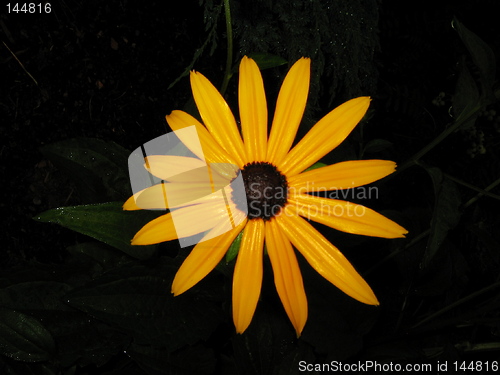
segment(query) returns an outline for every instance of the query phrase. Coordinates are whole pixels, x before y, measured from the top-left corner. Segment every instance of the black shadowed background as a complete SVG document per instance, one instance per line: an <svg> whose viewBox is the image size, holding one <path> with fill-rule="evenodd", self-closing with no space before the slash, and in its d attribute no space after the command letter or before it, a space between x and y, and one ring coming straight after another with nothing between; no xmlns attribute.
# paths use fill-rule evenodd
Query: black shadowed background
<svg viewBox="0 0 500 375"><path fill-rule="evenodd" d="M202 1L165 2L60 0L48 3L9 3L0 10L0 170L2 175L0 277L0 374L293 374L316 370L354 369L349 364L375 362L381 366L417 366L447 364L447 371L469 371L498 370L500 355L500 228L500 109L496 72L500 35L494 0L472 1L411 2L359 0L351 1ZM406 240L386 240L349 235L316 225L348 258L372 286L382 305L377 308L363 305L339 292L299 258L309 303L309 319L299 340L278 299L267 255L261 299L250 328L242 335L235 334L231 316L231 283L234 260L224 261L192 290L174 299L170 294L171 279L188 252L174 241L150 247L130 247L130 237L157 213L145 212L122 213L121 205L131 193L127 169L128 154L144 143L169 131L164 116L176 108L195 113L187 73L191 68L201 72L220 88L227 74L228 34L232 34L232 68L247 54L261 62L270 115L287 68L303 55L312 58L312 76L308 104L298 138L331 109L356 96L369 95L374 99L366 118L340 147L323 159L326 164L355 158L396 160L401 170L376 184L376 197L347 196L384 214L410 230ZM224 96L237 114L237 70L233 70ZM230 7L232 31L227 32L227 3Z"/></svg>

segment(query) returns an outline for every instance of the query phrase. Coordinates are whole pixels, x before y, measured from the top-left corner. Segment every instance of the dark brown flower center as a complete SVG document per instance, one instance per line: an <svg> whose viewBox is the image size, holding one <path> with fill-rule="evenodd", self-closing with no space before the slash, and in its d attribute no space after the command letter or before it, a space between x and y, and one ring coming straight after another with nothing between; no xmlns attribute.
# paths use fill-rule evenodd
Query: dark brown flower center
<svg viewBox="0 0 500 375"><path fill-rule="evenodd" d="M241 172L245 188L248 217L250 219L261 218L267 221L280 212L282 207L286 204L288 193L288 184L285 176L279 172L275 166L266 162L252 162L244 166ZM236 205L241 209L241 202L235 201Z"/></svg>

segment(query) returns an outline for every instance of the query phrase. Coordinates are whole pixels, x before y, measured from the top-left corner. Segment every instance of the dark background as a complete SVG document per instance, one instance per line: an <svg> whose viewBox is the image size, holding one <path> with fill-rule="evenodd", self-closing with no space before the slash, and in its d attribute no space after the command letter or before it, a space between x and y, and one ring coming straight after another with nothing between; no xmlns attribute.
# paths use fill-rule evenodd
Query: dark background
<svg viewBox="0 0 500 375"><path fill-rule="evenodd" d="M5 7L1 9L0 84L1 194L0 205L2 218L0 268L6 271L34 264L64 264L67 256L66 247L82 241L85 237L58 226L36 222L31 218L48 209L85 203L70 179L40 153L40 146L75 137L91 137L114 142L130 150L169 130L163 117L174 109L184 108L191 98L188 79L182 78L172 88L168 88L189 66L197 49L202 46L212 25L217 23L216 44L211 40L193 66L207 76L219 87L224 73L226 53L226 34L223 16L212 20L215 5L211 2L185 1L178 2L100 1L70 1L52 1L50 14L7 14ZM370 123L363 134L355 132L347 152L357 152L357 143L380 138L391 143L367 156L390 159L402 163L438 135L452 120L448 111L455 88L459 62L468 53L450 23L454 16L487 43L498 57L500 32L494 1L450 1L431 2L379 1L370 5L371 18L360 24L370 28L366 43L371 46L370 59L358 64L359 75L348 85L338 83L350 66L334 66L338 70L328 71L328 60L336 61L330 50L318 55L317 66L313 57L313 86L305 123L310 124L353 95L369 94L374 98ZM380 334L393 346L381 348L384 355L396 355L407 328L446 306L478 290L492 286L490 291L448 312L444 317L412 337L412 347L420 352L438 347L455 354L448 358L470 359L500 357L500 305L496 286L500 267L499 201L485 196L476 203L462 210L460 221L450 232L441 252L429 270L420 271L419 249L392 259L367 276L386 306L368 336L365 348L378 348ZM492 104L477 121L474 132L455 132L424 158L424 163L479 188L484 188L500 177L500 142L498 105ZM280 9L280 2L258 1L255 9L242 2L234 2L235 61L259 43L247 39L254 34L267 49L259 51L279 55L292 63L302 55L308 55L307 45L292 51L293 42L283 42L273 33L267 41L259 29L266 22L275 29L288 24L283 12L297 6L307 19L309 9L294 1ZM414 166L384 185L385 193L370 207L391 210L410 231L409 240L428 227L434 203L433 184L425 171ZM348 255L361 269L367 270L399 245L379 241L354 243L345 247ZM265 71L264 77L271 99L288 68L284 66ZM462 204L475 196L476 192L458 183ZM227 92L228 100L235 109L236 86L234 77ZM463 346L493 342L488 350L468 350ZM216 351L223 351L217 341L211 343ZM325 9L338 9L324 1ZM336 239L342 243L351 241L341 236ZM334 93L327 82L334 82ZM363 0L356 5L363 8Z"/></svg>

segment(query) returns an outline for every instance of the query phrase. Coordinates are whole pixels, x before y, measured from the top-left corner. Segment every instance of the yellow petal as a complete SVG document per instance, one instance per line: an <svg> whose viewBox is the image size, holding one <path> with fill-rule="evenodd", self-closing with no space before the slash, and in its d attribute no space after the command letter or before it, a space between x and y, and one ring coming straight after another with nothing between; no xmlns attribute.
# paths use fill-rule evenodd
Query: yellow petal
<svg viewBox="0 0 500 375"><path fill-rule="evenodd" d="M345 201L340 200L316 197L306 194L299 194L289 198L289 204L295 207L299 214L309 220L315 221L341 231L354 234L387 238L403 238L408 231L396 223L382 215L364 206Z"/></svg>
<svg viewBox="0 0 500 375"><path fill-rule="evenodd" d="M206 164L205 162L195 158L167 155L153 155L145 158L146 162L145 168L153 175L164 181L175 183L178 185L166 184L167 191L173 186L178 188L180 184L185 184L186 190L191 197L193 189L207 189L205 194L200 193L200 197L227 186L237 176L239 169L236 164L222 163L214 163Z"/></svg>
<svg viewBox="0 0 500 375"><path fill-rule="evenodd" d="M136 200L139 194L145 191L147 189L144 189L128 198L126 202L122 205L123 210L131 211L136 210L140 210L143 208L136 204ZM162 206L164 204L163 201L159 201L158 204L158 205Z"/></svg>
<svg viewBox="0 0 500 375"><path fill-rule="evenodd" d="M232 179L236 177L239 169L236 165L225 163L222 164L216 163L208 165L205 162L195 158L166 155L153 155L146 158L146 169L155 176L170 183L163 184L164 193L164 197L160 197L159 190L151 191L151 193L159 193L154 197L155 202L160 202L160 198L169 203L166 207L174 208L203 197L223 188L229 185ZM145 208L149 208L147 202ZM147 198L151 198L150 193ZM141 206L139 202L137 205Z"/></svg>
<svg viewBox="0 0 500 375"><path fill-rule="evenodd" d="M226 187L229 183L226 179L222 183L216 181L217 185L210 183L212 181L195 183L194 182L168 183L162 182L142 190L136 193L125 202L123 206L123 210L164 210L170 208L178 208L186 205L190 205L202 203L212 199L220 199L220 195L212 195L217 191Z"/></svg>
<svg viewBox="0 0 500 375"><path fill-rule="evenodd" d="M254 219L248 221L243 234L240 249L237 258L234 271L232 296L233 306L233 319L237 333L243 333L249 325L253 317L260 294L263 274L263 263L264 223L262 219Z"/></svg>
<svg viewBox="0 0 500 375"><path fill-rule="evenodd" d="M266 159L267 141L267 106L266 99L262 77L259 69L254 60L244 56L240 64L240 71L238 91L239 99L239 106L241 126L247 158L246 163L253 161L262 161Z"/></svg>
<svg viewBox="0 0 500 375"><path fill-rule="evenodd" d="M200 148L196 147L190 147L193 141L189 135L179 132L179 138L190 150L202 160L206 160L207 163L226 163L235 164L234 159L225 152L208 131L197 119L185 112L178 110L174 110L171 114L166 116L166 120L174 132L175 131L194 125L196 129L203 151L202 155L198 154Z"/></svg>
<svg viewBox="0 0 500 375"><path fill-rule="evenodd" d="M189 168L179 168L173 172L163 166L182 157L164 156L155 155L146 159L148 169L163 178L168 178L168 182L162 181L157 184L144 189L136 193L125 202L123 206L123 210L137 210L142 209L155 210L181 207L187 205L193 205L215 200L224 201L233 193L233 185L230 184L236 176L239 170L236 165L225 163L219 163L207 165L201 162L202 167L190 170ZM195 163L190 166L198 167L200 163ZM177 175L176 172L184 172ZM169 174L175 175L170 177Z"/></svg>
<svg viewBox="0 0 500 375"><path fill-rule="evenodd" d="M168 155L151 155L145 158L145 168L152 174L162 180L166 181L170 180L171 177L198 169L206 168L206 163L203 161L192 157Z"/></svg>
<svg viewBox="0 0 500 375"><path fill-rule="evenodd" d="M396 163L384 160L356 160L350 161L342 162L308 171L288 178L288 184L291 191L297 193L329 191L333 190L354 188L368 184L378 180L394 172L396 168Z"/></svg>
<svg viewBox="0 0 500 375"><path fill-rule="evenodd" d="M333 110L319 121L301 140L287 155L281 166L282 173L289 175L295 175L301 172L316 162L339 145L345 139L364 116L370 104L370 97L360 97L348 101Z"/></svg>
<svg viewBox="0 0 500 375"><path fill-rule="evenodd" d="M125 210L135 210L146 209L155 210L166 209L169 207L168 202L166 195L164 184L160 183L161 184L154 185L148 188L142 190L138 192L132 196L124 203L123 208Z"/></svg>
<svg viewBox="0 0 500 375"><path fill-rule="evenodd" d="M132 240L132 245L148 245L155 244L172 240L178 238L172 218L170 212L151 221L141 228L136 234Z"/></svg>
<svg viewBox="0 0 500 375"><path fill-rule="evenodd" d="M155 219L146 224L132 239L132 245L145 245L154 244L195 235L208 230L223 222L228 220L229 213L222 195L220 193L208 197L206 203L183 207L170 212Z"/></svg>
<svg viewBox="0 0 500 375"><path fill-rule="evenodd" d="M214 228L206 235L213 237L208 240L203 239L194 247L177 272L172 285L172 293L176 296L186 291L196 284L208 274L220 261L233 241L246 224L245 219L236 227L226 233L224 226L220 225Z"/></svg>
<svg viewBox="0 0 500 375"><path fill-rule="evenodd" d="M310 224L302 218L296 215L292 207L293 206L287 205L284 213L277 222L280 228L286 236L318 273L348 295L363 303L374 305L379 305L378 300L369 286L340 251L334 246Z"/></svg>
<svg viewBox="0 0 500 375"><path fill-rule="evenodd" d="M238 166L242 168L246 159L244 147L233 115L229 107L223 97L207 78L198 72L192 71L190 75L193 96L203 121L210 133L219 144L235 161Z"/></svg>
<svg viewBox="0 0 500 375"><path fill-rule="evenodd" d="M310 58L302 58L293 65L285 78L279 93L271 129L268 146L267 161L272 163L280 169L281 163L292 145L299 125L301 121L305 108L309 90L310 74Z"/></svg>
<svg viewBox="0 0 500 375"><path fill-rule="evenodd" d="M276 222L279 218L265 222L265 240L268 254L273 268L274 278L276 288L285 310L296 331L298 338L303 329L307 319L308 311L307 300L301 274L295 253L290 242L282 233Z"/></svg>

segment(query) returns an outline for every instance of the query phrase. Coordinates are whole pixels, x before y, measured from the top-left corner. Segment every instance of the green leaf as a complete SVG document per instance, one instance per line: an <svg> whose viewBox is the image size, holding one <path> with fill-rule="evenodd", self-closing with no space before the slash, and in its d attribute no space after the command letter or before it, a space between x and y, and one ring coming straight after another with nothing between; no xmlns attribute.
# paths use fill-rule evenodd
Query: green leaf
<svg viewBox="0 0 500 375"><path fill-rule="evenodd" d="M465 27L458 19L454 18L452 22L453 27L458 33L460 37L470 54L474 63L478 67L480 74L480 80L483 96L488 102L493 95L493 85L495 81L496 71L496 66L495 55L491 48L479 37L474 33Z"/></svg>
<svg viewBox="0 0 500 375"><path fill-rule="evenodd" d="M64 207L49 210L34 218L42 222L55 223L98 240L116 248L137 259L149 259L155 250L156 246L131 246L130 241L138 230L149 221L159 216L158 212L145 210L129 212L122 209L122 203L118 202Z"/></svg>
<svg viewBox="0 0 500 375"><path fill-rule="evenodd" d="M15 375L62 375L58 370L54 369L55 366L49 363L26 363L22 362L10 361L6 358L0 357L0 367L3 371L2 374ZM75 375L74 369L67 369L64 373L64 375Z"/></svg>
<svg viewBox="0 0 500 375"><path fill-rule="evenodd" d="M259 67L260 70L263 70L280 66L287 64L288 62L287 60L279 56L267 53L251 53L247 55L247 56L255 61Z"/></svg>
<svg viewBox="0 0 500 375"><path fill-rule="evenodd" d="M64 367L69 367L76 364L80 367L89 365L102 366L114 356L121 352L130 344L130 337L99 321L91 318L83 312L71 308L71 311L48 311L38 314L43 320L46 327L51 333L57 345L57 362Z"/></svg>
<svg viewBox="0 0 500 375"><path fill-rule="evenodd" d="M318 162L314 164L305 170L303 171L305 172L319 168L327 166L327 164L319 162Z"/></svg>
<svg viewBox="0 0 500 375"><path fill-rule="evenodd" d="M422 259L421 268L426 268L441 246L449 231L455 227L458 223L461 215L459 208L461 201L460 194L454 182L444 177L440 169L434 167L426 168L426 170L432 179L435 197L435 202L432 219L430 224L431 230L428 240L425 252Z"/></svg>
<svg viewBox="0 0 500 375"><path fill-rule="evenodd" d="M221 313L220 307L206 298L200 298L194 290L176 297L170 293L171 279L177 267L171 266L152 269L145 267L123 268L117 274L104 276L89 285L68 294L67 299L69 304L133 336L136 343L142 345L152 345L162 347L169 352L208 338L220 321Z"/></svg>
<svg viewBox="0 0 500 375"><path fill-rule="evenodd" d="M455 91L452 100L452 108L453 114L457 122L460 121L465 121L461 129L467 128L475 124L475 122L478 116L478 110L481 108L479 90L466 65L463 58L460 66L460 70Z"/></svg>
<svg viewBox="0 0 500 375"><path fill-rule="evenodd" d="M0 305L7 308L23 310L47 310L68 309L67 305L64 304L61 299L71 288L69 284L53 281L33 281L29 282L22 282L14 284L4 288L0 289Z"/></svg>
<svg viewBox="0 0 500 375"><path fill-rule="evenodd" d="M126 263L130 261L131 258L119 250L98 242L93 241L91 242L84 242L73 246L69 246L67 249L69 253L86 259L90 259L94 262L98 263L104 270L111 269Z"/></svg>
<svg viewBox="0 0 500 375"><path fill-rule="evenodd" d="M393 146L393 143L387 140L383 139L373 139L366 143L366 144L363 149L362 155L363 155L367 153L378 153L386 150Z"/></svg>
<svg viewBox="0 0 500 375"><path fill-rule="evenodd" d="M75 262L63 264L47 264L32 262L23 264L23 267L15 268L11 270L5 270L1 273L0 286L4 289L16 284L20 285L31 282L37 283L39 290L35 290L30 293L35 295L39 293L47 298L43 305L49 308L58 308L62 305L58 303L60 298L64 293L68 284L72 287L79 286L89 281L89 265ZM29 299L28 294L24 298ZM22 299L18 298L19 302Z"/></svg>
<svg viewBox="0 0 500 375"><path fill-rule="evenodd" d="M191 375L209 375L214 373L216 361L213 351L199 344L194 346L188 346L169 354L165 349L149 346L139 345L132 343L126 352L131 358L138 362L141 367L144 368L147 373L162 374Z"/></svg>
<svg viewBox="0 0 500 375"><path fill-rule="evenodd" d="M239 251L244 230L242 230L236 237L226 253L225 259L226 263L228 263L235 259Z"/></svg>
<svg viewBox="0 0 500 375"><path fill-rule="evenodd" d="M36 362L49 360L55 351L55 343L50 333L38 320L27 315L13 310L1 307L0 310L0 352L6 356L18 361L31 362Z"/></svg>
<svg viewBox="0 0 500 375"><path fill-rule="evenodd" d="M113 142L106 142L98 139L88 138L76 138L48 145L41 148L41 152L59 168L65 172L75 183L82 198L85 202L103 202L113 200L124 200L132 194L128 174L128 159L130 152Z"/></svg>

